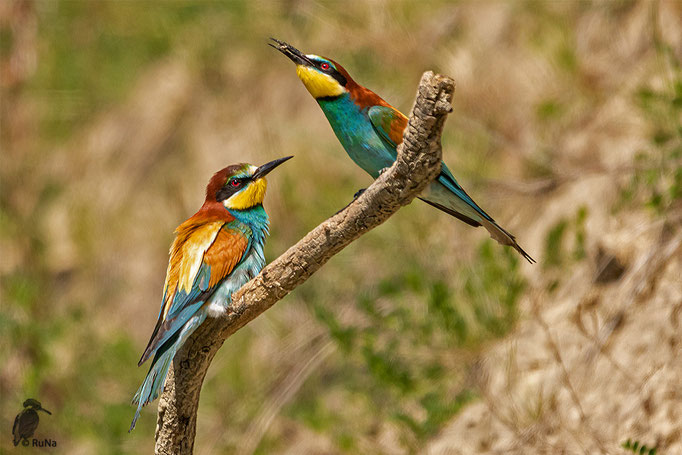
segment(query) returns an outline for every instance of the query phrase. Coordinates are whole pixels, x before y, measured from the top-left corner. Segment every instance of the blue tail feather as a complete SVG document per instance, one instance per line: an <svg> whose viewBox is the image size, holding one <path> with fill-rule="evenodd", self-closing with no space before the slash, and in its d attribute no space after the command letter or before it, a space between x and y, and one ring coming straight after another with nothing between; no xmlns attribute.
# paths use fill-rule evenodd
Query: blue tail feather
<svg viewBox="0 0 682 455"><path fill-rule="evenodd" d="M479 214L480 216L489 221L494 221L484 210L479 207L476 203L466 192L463 188L456 180L450 171L444 163L442 163L441 174L438 176L437 180L457 197L463 201Z"/></svg>
<svg viewBox="0 0 682 455"><path fill-rule="evenodd" d="M133 430L140 415L142 407L157 398L162 389L172 361L179 346L176 340L166 351L159 355L158 351L153 361L149 371L142 384L136 393L132 401L133 404L137 404L137 408L132 422L130 427L129 432Z"/></svg>
<svg viewBox="0 0 682 455"><path fill-rule="evenodd" d="M155 355L150 368L142 384L136 393L132 401L137 407L129 432L133 430L140 415L141 410L144 406L157 398L162 391L171 364L176 353L189 337L196 329L205 320L207 315L203 310L192 316L182 329L158 348Z"/></svg>
<svg viewBox="0 0 682 455"><path fill-rule="evenodd" d="M443 163L442 172L436 181L431 184L428 190L428 197L419 197L429 204L473 226L484 226L494 240L504 245L512 246L531 264L536 262L517 242L514 236L499 225L484 211L480 208L456 181L447 168Z"/></svg>

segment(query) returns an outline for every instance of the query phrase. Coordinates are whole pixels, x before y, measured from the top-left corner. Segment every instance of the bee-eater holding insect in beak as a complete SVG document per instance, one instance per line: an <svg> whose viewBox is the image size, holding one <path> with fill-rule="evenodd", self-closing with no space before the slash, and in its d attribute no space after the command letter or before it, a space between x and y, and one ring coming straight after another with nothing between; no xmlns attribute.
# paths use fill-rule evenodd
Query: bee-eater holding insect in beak
<svg viewBox="0 0 682 455"><path fill-rule="evenodd" d="M319 104L337 137L348 154L355 163L376 179L384 169L390 167L397 158L397 145L402 142L403 132L408 122L407 117L370 90L356 83L341 65L330 59L311 54L304 54L287 43L272 38L270 45L284 54L296 64L296 72L306 88ZM427 203L473 226L484 226L497 242L514 248L531 263L535 262L517 243L514 236L501 227L484 211L480 208L458 183L446 165L442 162L441 173L419 197Z"/></svg>
<svg viewBox="0 0 682 455"><path fill-rule="evenodd" d="M176 237L171 247L161 310L150 340L139 362L138 367L154 354L150 369L132 402L138 406L129 431L134 428L142 407L157 398L163 387L171 363L177 351L207 316L219 316L225 312L231 301L231 294L258 274L265 264L263 248L269 225L268 217L262 205L267 185L265 176L276 167L293 157L288 156L257 167L249 164L236 164L218 171L211 179L207 187L205 201L200 210L175 230Z"/></svg>

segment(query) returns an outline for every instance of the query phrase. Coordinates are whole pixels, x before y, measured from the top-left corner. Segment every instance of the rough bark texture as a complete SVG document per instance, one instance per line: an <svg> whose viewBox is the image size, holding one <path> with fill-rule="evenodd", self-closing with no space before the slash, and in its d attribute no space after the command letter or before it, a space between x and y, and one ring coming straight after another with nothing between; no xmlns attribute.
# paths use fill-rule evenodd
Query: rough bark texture
<svg viewBox="0 0 682 455"><path fill-rule="evenodd" d="M196 418L201 387L208 368L215 354L229 336L269 308L306 280L334 255L362 235L385 221L402 206L409 204L439 173L441 160L441 132L446 115L452 110L451 102L455 86L451 78L426 72L421 79L415 103L394 165L381 175L363 194L341 211L325 221L263 269L261 273L235 293L227 313L224 317L208 320L200 327L176 356L167 378L164 391L159 401L155 454L192 454L196 429Z"/></svg>

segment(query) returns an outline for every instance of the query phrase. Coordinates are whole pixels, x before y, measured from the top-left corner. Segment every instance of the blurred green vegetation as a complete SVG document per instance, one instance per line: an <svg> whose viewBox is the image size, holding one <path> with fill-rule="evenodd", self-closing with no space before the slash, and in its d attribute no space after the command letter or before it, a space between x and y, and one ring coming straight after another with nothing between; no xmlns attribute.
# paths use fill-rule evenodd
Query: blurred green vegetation
<svg viewBox="0 0 682 455"><path fill-rule="evenodd" d="M548 232L545 241L545 245L543 265L546 269L559 268L565 268L570 261L574 262L584 260L586 255L585 248L585 221L588 215L588 211L586 207L580 207L577 212L573 220L562 219L555 223ZM572 233L573 239L565 240L568 232ZM570 241L573 247L565 244ZM567 251L572 248L571 252Z"/></svg>
<svg viewBox="0 0 682 455"><path fill-rule="evenodd" d="M649 447L645 444L640 444L640 442L636 440L631 442L631 439L627 439L626 441L622 443L621 447L633 453L643 455L656 455L657 451L656 447Z"/></svg>
<svg viewBox="0 0 682 455"><path fill-rule="evenodd" d="M135 364L156 319L171 230L197 208L210 173L234 161L263 161L293 153L297 159L272 178L266 205L273 221L266 255L271 260L326 217L345 205L368 180L345 156L317 107L297 80L292 65L265 45L268 35L284 39L308 52L326 54L341 62L361 82L407 112L421 73L428 68L453 75L458 83L454 112L443 138L446 160L477 201L513 232L542 265L537 272L548 286L555 286L565 268L589 259L585 225L592 213L586 206L568 207L533 240L523 233L545 203L542 197L489 191L486 184L494 180L560 179L562 167L575 165L557 145L576 133L619 82L589 72L575 32L582 16L600 14L616 22L637 3L616 1L608 4L523 2L485 5L446 2L333 3L301 1L158 2L52 1L10 2L0 27L0 56L4 65L0 133L3 149L0 200L1 296L1 415L8 429L24 398L35 397L54 414L41 419L40 435L56 439L64 453L149 453L153 445L155 404L146 409L134 433L126 434L133 410L128 403L147 370ZM387 438L403 451L415 453L477 395L475 375L479 358L489 344L504 339L522 316L519 305L529 284L517 256L471 228L416 202L342 252L305 285L227 342L214 362L202 392L197 441L198 453L272 453L312 432L326 439L325 452L387 453ZM653 208L654 216L667 216L682 195L681 67L669 45L659 35L651 58L663 65L626 93L650 134L623 186L619 211ZM150 98L153 88L167 83L183 92L158 144L129 125L146 106L162 106L165 99ZM549 77L534 92L526 86L539 61L547 65ZM315 368L304 368L325 342L331 342L332 352ZM505 20L482 32L477 25L488 14ZM8 65L16 54L27 56L25 68ZM104 155L99 152L112 135L120 142ZM492 54L483 54L485 40L500 40ZM297 390L286 400L288 385L304 375ZM152 150L149 159L130 156L140 150ZM10 451L9 438L3 438L0 448ZM512 69L523 76L513 85ZM527 70L516 61L531 60Z"/></svg>
<svg viewBox="0 0 682 455"><path fill-rule="evenodd" d="M657 22L654 26L653 41L658 59L657 64L662 72L668 75L662 84L649 82L642 84L633 95L643 117L651 120L647 147L640 150L635 157L634 170L629 183L621 190L621 202L616 206L617 210L630 203L644 204L658 215L665 214L675 204L679 204L682 199L682 168L679 164L682 158L682 65L672 46L661 37Z"/></svg>
<svg viewBox="0 0 682 455"><path fill-rule="evenodd" d="M682 159L682 125L679 121L682 116L682 72L676 61L673 67L675 78L670 85L660 90L655 90L648 87L641 88L636 95L638 104L644 116L654 119L656 127L650 134L650 145L638 153L635 160L635 170L628 185L623 188L621 195L623 201L616 208L623 207L626 203L644 204L658 215L664 214L674 204L682 200L682 167L670 164L677 163Z"/></svg>
<svg viewBox="0 0 682 455"><path fill-rule="evenodd" d="M478 351L490 340L503 336L512 328L518 316L517 302L524 288L524 281L518 273L518 259L513 252L496 248L491 241L486 241L478 248L478 259L473 267L460 269L457 275L447 281L424 274L422 268L409 265L366 287L357 287L352 322L345 322L320 296L308 291L305 297L312 304L315 315L326 327L343 356L329 375L326 383L309 385L305 399L293 403L288 410L289 414L330 435L345 449L357 452L362 448L357 443L358 436L389 422L397 423L402 442L413 451L418 451L427 439L437 433L447 421L477 395L474 386L467 378ZM346 421L330 416L343 415L343 410L325 405L324 396L332 384L344 389L344 402L357 403L356 418Z"/></svg>

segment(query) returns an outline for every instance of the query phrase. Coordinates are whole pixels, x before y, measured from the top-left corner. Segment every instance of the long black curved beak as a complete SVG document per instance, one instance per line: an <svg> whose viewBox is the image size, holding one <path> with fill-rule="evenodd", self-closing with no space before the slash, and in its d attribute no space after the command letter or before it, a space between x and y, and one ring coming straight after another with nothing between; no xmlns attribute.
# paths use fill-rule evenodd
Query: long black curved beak
<svg viewBox="0 0 682 455"><path fill-rule="evenodd" d="M258 167L254 173L251 178L252 180L256 180L265 176L274 169L281 164L290 159L294 156L288 156L282 158L271 161Z"/></svg>
<svg viewBox="0 0 682 455"><path fill-rule="evenodd" d="M50 415L51 415L51 412L43 408L42 407L41 405L39 408L38 406L38 410L41 410L45 412Z"/></svg>
<svg viewBox="0 0 682 455"><path fill-rule="evenodd" d="M298 65L314 66L314 63L304 54L300 51L294 47L285 42L276 39L271 37L272 42L267 44L281 52Z"/></svg>

